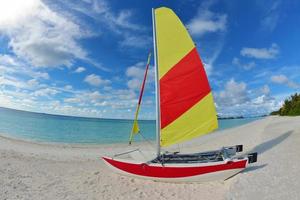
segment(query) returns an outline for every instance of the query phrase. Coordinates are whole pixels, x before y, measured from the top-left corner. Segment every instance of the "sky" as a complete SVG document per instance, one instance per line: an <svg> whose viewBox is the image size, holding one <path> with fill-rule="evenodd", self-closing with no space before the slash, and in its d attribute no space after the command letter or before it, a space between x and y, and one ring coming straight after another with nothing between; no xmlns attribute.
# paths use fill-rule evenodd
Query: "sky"
<svg viewBox="0 0 300 200"><path fill-rule="evenodd" d="M264 0L233 1L218 0L198 1L186 0L160 1L162 0L149 1L129 0L125 1L107 0L78 0L74 1L44 0L0 0L0 106L11 108L44 113L89 117L112 118L133 118L148 55L153 50L151 9L163 6L171 8L180 18L193 38L205 67L213 93L217 111L220 116L254 116L266 114L279 108L288 96L300 90L300 25L300 2L295 0ZM155 119L155 94L153 60L152 59L140 113L140 119Z"/></svg>

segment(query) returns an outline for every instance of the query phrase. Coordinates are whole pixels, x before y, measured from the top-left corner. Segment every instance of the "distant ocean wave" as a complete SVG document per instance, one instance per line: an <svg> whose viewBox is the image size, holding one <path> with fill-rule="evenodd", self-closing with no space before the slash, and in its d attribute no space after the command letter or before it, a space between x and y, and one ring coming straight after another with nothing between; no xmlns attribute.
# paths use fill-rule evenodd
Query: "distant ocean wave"
<svg viewBox="0 0 300 200"><path fill-rule="evenodd" d="M107 119L89 118L53 115L14 110L12 109L0 108L0 134L4 133L6 137L10 137L39 142L69 143L92 144L101 144L114 143L127 142L132 125L132 120L120 119ZM150 140L155 140L155 120L140 120L139 125L143 136ZM243 119L237 119L219 120L219 130L239 126L253 121L260 118L245 118ZM135 141L142 141L142 137L136 137Z"/></svg>

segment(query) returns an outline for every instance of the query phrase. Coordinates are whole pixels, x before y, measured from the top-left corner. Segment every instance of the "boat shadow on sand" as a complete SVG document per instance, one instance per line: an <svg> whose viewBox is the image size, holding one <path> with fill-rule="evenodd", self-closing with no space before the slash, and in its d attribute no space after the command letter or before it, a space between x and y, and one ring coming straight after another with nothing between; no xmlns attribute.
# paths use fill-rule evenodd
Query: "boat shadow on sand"
<svg viewBox="0 0 300 200"><path fill-rule="evenodd" d="M252 152L257 152L259 156L260 155L271 149L282 142L286 139L291 135L293 131L289 130L291 131L288 131L275 138L262 143L254 147L251 151ZM257 170L265 167L269 164L266 163L265 164L253 166L249 167L242 171L242 173L248 173L246 172Z"/></svg>

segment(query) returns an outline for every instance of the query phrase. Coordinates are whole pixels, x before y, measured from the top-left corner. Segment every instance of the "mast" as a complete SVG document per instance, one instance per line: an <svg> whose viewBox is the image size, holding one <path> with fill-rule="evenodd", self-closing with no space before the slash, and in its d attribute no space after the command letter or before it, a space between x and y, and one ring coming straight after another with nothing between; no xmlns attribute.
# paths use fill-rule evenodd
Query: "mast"
<svg viewBox="0 0 300 200"><path fill-rule="evenodd" d="M158 68L157 56L156 33L156 29L155 12L153 7L152 9L152 13L153 31L153 37L154 53L154 57L155 75L155 85L156 103L156 132L157 152L157 156L160 156L160 95L159 85Z"/></svg>

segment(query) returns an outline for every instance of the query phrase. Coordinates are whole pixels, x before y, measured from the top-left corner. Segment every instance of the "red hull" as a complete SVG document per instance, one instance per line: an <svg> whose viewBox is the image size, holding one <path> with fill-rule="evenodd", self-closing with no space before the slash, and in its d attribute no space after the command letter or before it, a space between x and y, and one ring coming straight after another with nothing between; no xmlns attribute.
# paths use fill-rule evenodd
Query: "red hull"
<svg viewBox="0 0 300 200"><path fill-rule="evenodd" d="M169 166L163 166L159 164L153 164L149 165L145 163L141 163L137 164L135 163L123 162L119 160L115 160L107 157L103 157L104 160L113 167L125 172L135 175L147 177L160 178L180 178L189 177L207 174L215 172L219 172L221 171L241 169L241 170L245 168L247 164L247 159L232 161L223 164L207 165L195 166L194 164L191 166L183 165Z"/></svg>

